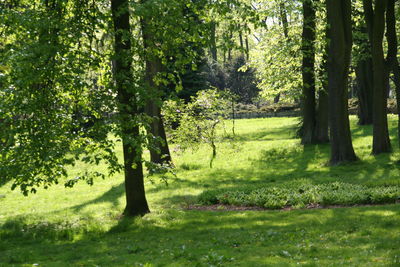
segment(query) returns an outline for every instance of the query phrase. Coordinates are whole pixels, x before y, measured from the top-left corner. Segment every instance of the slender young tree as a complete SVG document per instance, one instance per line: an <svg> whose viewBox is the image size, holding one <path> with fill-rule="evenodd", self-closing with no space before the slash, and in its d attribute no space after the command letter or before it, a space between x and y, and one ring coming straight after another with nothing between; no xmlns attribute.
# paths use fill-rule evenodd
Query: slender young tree
<svg viewBox="0 0 400 267"><path fill-rule="evenodd" d="M348 110L348 80L350 60L352 45L351 0L326 0L327 10L327 18L330 26L329 33L330 47L328 61L328 82L330 105L329 113L331 138L331 156L330 163L334 165L344 162L357 160L352 144Z"/></svg>
<svg viewBox="0 0 400 267"><path fill-rule="evenodd" d="M302 111L303 115L302 136L302 144L312 144L316 142L315 134L316 120L316 110L315 87L315 46L316 34L315 30L316 24L316 12L313 0L303 0L303 23L302 46L303 59L302 64L302 77L303 81L302 96Z"/></svg>
<svg viewBox="0 0 400 267"><path fill-rule="evenodd" d="M133 86L132 77L132 64L130 20L129 0L111 0L112 19L114 24L115 43L114 41L115 65L115 82L118 94L120 125L122 136L122 140L124 159L125 182L126 198L126 207L124 211L124 215L131 216L141 216L150 212L145 195L142 159L142 150L141 143L135 140L139 135L139 126L137 122L137 118L140 114L140 110L137 93Z"/></svg>

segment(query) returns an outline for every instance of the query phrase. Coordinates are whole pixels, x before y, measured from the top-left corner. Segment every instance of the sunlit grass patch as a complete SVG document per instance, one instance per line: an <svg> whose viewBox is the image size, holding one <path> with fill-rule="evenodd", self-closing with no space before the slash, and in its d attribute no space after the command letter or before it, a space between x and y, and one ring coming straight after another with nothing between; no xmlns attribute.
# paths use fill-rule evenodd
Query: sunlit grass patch
<svg viewBox="0 0 400 267"><path fill-rule="evenodd" d="M166 266L374 266L396 266L400 264L400 205L283 211L209 211L187 210L188 206L195 204L198 195L208 190L235 191L277 187L302 179L311 185L316 185L339 182L363 187L400 186L399 152L396 147L396 121L391 117L391 135L395 150L393 155L371 156L371 126L358 126L353 116L351 122L355 150L361 160L356 163L332 167L326 164L329 160L329 145L301 146L294 133L299 118L279 118L240 120L236 121L237 146L233 147L229 142L218 143L218 155L211 170L208 165L211 150L205 145L195 152L189 151L173 155L177 177L171 176L167 186L154 176L154 184L146 179L146 191L152 213L143 218L131 219L121 217L125 202L123 178L121 174L101 180L96 180L92 187L82 182L70 190L60 185L27 197L9 189L9 183L0 187L0 266L79 266Z"/></svg>

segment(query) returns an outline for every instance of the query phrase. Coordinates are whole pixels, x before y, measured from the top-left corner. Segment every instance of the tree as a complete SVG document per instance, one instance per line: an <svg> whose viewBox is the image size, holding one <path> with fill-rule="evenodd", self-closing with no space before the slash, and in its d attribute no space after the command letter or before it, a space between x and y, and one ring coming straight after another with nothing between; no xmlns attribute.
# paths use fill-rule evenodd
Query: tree
<svg viewBox="0 0 400 267"><path fill-rule="evenodd" d="M352 144L349 119L347 95L348 89L348 79L352 41L351 16L351 0L327 0L327 16L330 27L329 32L330 45L328 61L328 82L330 105L329 113L331 134L331 156L330 163L335 165L344 162L357 160Z"/></svg>
<svg viewBox="0 0 400 267"><path fill-rule="evenodd" d="M131 67L132 63L132 59L130 35L130 21L129 0L111 0L112 19L114 24L115 40L114 48L115 56L115 79L118 96L117 95L119 106L120 124L122 136L122 142L124 158L125 181L126 201L126 207L124 211L124 215L133 216L143 215L150 212L145 195L142 161L142 148L140 142L135 142L135 137L139 136L139 126L137 123L137 118L140 114L137 93L132 86L132 72Z"/></svg>
<svg viewBox="0 0 400 267"><path fill-rule="evenodd" d="M302 91L302 116L303 122L301 133L302 131L302 144L311 144L316 142L315 134L316 128L316 109L315 92L316 94L315 85L315 45L316 35L315 31L316 25L316 12L313 0L303 0L303 23L302 46L302 52L303 56L302 65L302 78L303 82Z"/></svg>
<svg viewBox="0 0 400 267"><path fill-rule="evenodd" d="M318 92L318 101L316 123L315 134L315 138L317 143L328 143L330 139L329 136L329 108L330 102L329 104L328 85L328 61L329 47L329 43L327 39L328 38L329 26L325 24L325 29L323 49L322 62L320 68L319 74L319 78L321 82L321 87ZM325 19L326 22L326 16Z"/></svg>
<svg viewBox="0 0 400 267"><path fill-rule="evenodd" d="M354 14L355 12L354 41L354 51L353 56L355 63L355 70L357 86L358 106L358 111L359 125L368 125L372 124L373 118L372 101L373 103L373 74L371 50L372 31L371 14L362 11L362 7L357 6L356 4Z"/></svg>
<svg viewBox="0 0 400 267"><path fill-rule="evenodd" d="M157 30L156 32L157 24L157 19L151 20L149 16L145 13L140 19L142 38L143 39L145 68L145 85L147 93L146 105L145 109L146 113L149 117L150 121L148 137L151 158L151 162L158 164L169 164L172 160L161 114L161 107L162 103L161 98L164 90L156 80L158 75L163 72L165 68L162 63L162 59L154 52L160 49L154 45L157 43ZM146 0L142 0L141 4L145 6L149 2Z"/></svg>
<svg viewBox="0 0 400 267"><path fill-rule="evenodd" d="M218 132L222 132L221 126L223 125L229 114L229 102L222 92L215 89L210 89L197 92L196 96L192 98L190 102L185 104L180 101L168 101L165 108L164 113L171 137L174 142L178 144L178 148L184 151L188 149L197 150L201 144L206 144L210 147L212 151L209 163L211 169L213 166L213 162L217 155L217 141L221 138Z"/></svg>
<svg viewBox="0 0 400 267"><path fill-rule="evenodd" d="M125 169L126 207L124 213L129 216L143 215L149 211L144 191L142 161L143 134L139 131L144 122L140 121L142 106L137 85L133 82L131 40L128 1L122 0L111 1L111 18L114 23L115 44L113 49L104 33L111 32L108 26L109 2L49 1L38 2L23 1L0 14L6 26L4 33L8 42L4 86L0 90L1 106L1 118L8 127L1 127L5 135L13 137L16 143L0 147L0 173L3 180L12 179L12 189L19 187L24 194L35 193L39 187L47 188L66 177L65 186L71 186L82 179L91 185L96 177L105 178L105 174L94 171L83 171L80 175L72 179L68 175L68 166L73 166L78 162L90 165L97 165L105 161L110 175ZM76 110L98 117L98 122L91 126L90 132L96 134L89 136L80 130L79 124L85 123L85 118L77 119ZM114 148L116 143L107 133L122 137L124 156L123 167L118 161ZM111 76L110 53L114 54L114 80ZM106 116L118 110L117 114L113 116Z"/></svg>
<svg viewBox="0 0 400 267"><path fill-rule="evenodd" d="M372 153L376 155L381 153L390 152L391 150L391 146L389 137L387 117L387 91L389 79L389 69L388 62L385 60L383 48L383 39L385 31L385 17L387 6L387 0L375 1L373 6L372 0L363 0L363 3L366 16L367 20L368 28L372 29L371 37L373 74L373 124L373 144Z"/></svg>
<svg viewBox="0 0 400 267"><path fill-rule="evenodd" d="M288 25L284 26L287 23L282 23L281 5L278 4L284 1L277 1L262 1L263 5L258 6L257 12L261 12L266 14L267 18L265 19L266 23L263 28L258 29L257 36L258 41L256 47L252 49L250 64L256 69L256 74L259 81L258 86L261 90L261 95L267 99L276 102L278 95L280 101L293 101L298 102L301 97L302 79L301 70L302 66L301 47L301 33L302 27L301 6L298 1L285 1L283 14L286 14Z"/></svg>
<svg viewBox="0 0 400 267"><path fill-rule="evenodd" d="M398 45L396 27L395 3L394 0L388 0L388 6L386 19L387 21L387 34L388 50L388 55L390 55L391 68L393 72L394 76L394 81L396 89L396 97L397 107L400 107L400 67L397 55L398 53ZM399 147L400 145L400 112L398 112L398 133Z"/></svg>

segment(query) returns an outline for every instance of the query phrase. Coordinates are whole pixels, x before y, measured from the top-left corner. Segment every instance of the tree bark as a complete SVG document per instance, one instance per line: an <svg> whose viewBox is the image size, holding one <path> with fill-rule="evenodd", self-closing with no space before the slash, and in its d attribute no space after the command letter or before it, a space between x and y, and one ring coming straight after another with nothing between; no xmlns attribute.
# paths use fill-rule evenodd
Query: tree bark
<svg viewBox="0 0 400 267"><path fill-rule="evenodd" d="M243 34L241 25L237 26L239 27L239 37L240 49L240 53L243 58L245 58L244 56L245 50L244 45Z"/></svg>
<svg viewBox="0 0 400 267"><path fill-rule="evenodd" d="M149 210L145 194L142 161L142 153L141 144L137 144L136 139L139 135L139 126L136 120L139 114L139 108L138 104L137 93L132 86L132 72L131 68L132 62L129 15L129 0L111 0L111 6L112 18L114 25L114 35L115 40L114 44L115 62L115 80L119 105L119 112L120 126L122 134L122 140L124 160L126 200L126 206L124 211L124 215L129 216L142 216L149 212Z"/></svg>
<svg viewBox="0 0 400 267"><path fill-rule="evenodd" d="M372 30L372 51L373 73L374 96L373 97L373 145L372 154L386 153L391 151L391 146L389 137L387 115L387 99L388 77L389 73L387 65L385 61L383 49L383 40L385 29L385 16L387 5L387 0L379 0L375 1Z"/></svg>
<svg viewBox="0 0 400 267"><path fill-rule="evenodd" d="M359 60L355 69L356 76L357 82L358 110L358 120L359 118L358 125L371 125L373 122L373 113L372 109L373 95L373 80L372 59L368 56L367 58Z"/></svg>
<svg viewBox="0 0 400 267"><path fill-rule="evenodd" d="M396 0L388 0L387 15L386 14L387 28L387 34L388 52L387 61L389 65L389 68L393 71L394 79L396 94L396 99L398 110L398 129L397 133L399 145L400 148L400 111L399 113L400 105L400 69L399 62L397 57L398 51L398 44L396 26L395 4Z"/></svg>
<svg viewBox="0 0 400 267"><path fill-rule="evenodd" d="M228 53L228 61L229 63L232 59L232 43L231 45L233 34L232 29L230 29L229 32L229 38Z"/></svg>
<svg viewBox="0 0 400 267"><path fill-rule="evenodd" d="M289 25L287 17L287 11L284 2L282 2L279 4L279 8L281 23L282 23L283 31L285 38L288 39L289 37Z"/></svg>
<svg viewBox="0 0 400 267"><path fill-rule="evenodd" d="M215 21L211 21L210 26L211 35L210 42L210 53L212 58L216 63L217 61L217 49L216 32L216 28L217 26Z"/></svg>
<svg viewBox="0 0 400 267"><path fill-rule="evenodd" d="M163 67L161 59L149 52L154 50L154 44L155 42L152 29L147 18L141 17L141 26L143 42L145 50L144 61L145 59L145 82L147 94L145 112L151 119L149 127L150 132L148 140L151 159L151 162L159 164L164 164L162 163L170 164L172 160L161 115L161 108L162 102L161 98L162 90L154 81L158 73L162 71ZM143 4L148 0L142 0Z"/></svg>
<svg viewBox="0 0 400 267"><path fill-rule="evenodd" d="M167 140L165 129L162 118L161 114L161 110L160 106L153 101L150 101L146 106L146 112L148 116L151 116L150 130L152 135L150 138L154 140L149 140L150 145L150 149L151 162L159 164L171 164L172 160Z"/></svg>
<svg viewBox="0 0 400 267"><path fill-rule="evenodd" d="M303 56L302 65L302 77L303 81L302 94L302 113L303 117L302 134L302 144L311 144L316 143L315 133L316 123L316 111L315 88L315 38L316 40L315 27L316 12L312 0L303 0L303 14L304 18L303 20L302 51Z"/></svg>
<svg viewBox="0 0 400 267"><path fill-rule="evenodd" d="M352 144L348 110L348 80L352 42L351 4L351 0L326 0L328 22L330 26L329 33L330 44L328 62L328 84L330 104L329 107L329 112L331 136L331 155L330 164L335 165L344 162L357 160Z"/></svg>
<svg viewBox="0 0 400 267"><path fill-rule="evenodd" d="M250 53L249 46L249 37L248 39L249 30L247 24L245 25L246 29L245 45L246 47L246 59L248 62Z"/></svg>
<svg viewBox="0 0 400 267"><path fill-rule="evenodd" d="M315 137L317 143L328 143L330 139L329 136L329 107L328 84L328 79L327 75L328 69L328 59L329 47L327 39L326 42L325 47L323 55L321 71L319 75L322 82L322 87L318 92L318 101L316 121ZM328 28L327 26L325 38L326 40L328 37Z"/></svg>

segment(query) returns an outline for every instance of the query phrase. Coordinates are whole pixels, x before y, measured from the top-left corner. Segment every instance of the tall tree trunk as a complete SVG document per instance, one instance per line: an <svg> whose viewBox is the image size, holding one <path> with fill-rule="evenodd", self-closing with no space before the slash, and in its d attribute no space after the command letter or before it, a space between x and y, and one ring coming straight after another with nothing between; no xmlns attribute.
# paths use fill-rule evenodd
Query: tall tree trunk
<svg viewBox="0 0 400 267"><path fill-rule="evenodd" d="M302 65L302 76L303 80L302 97L302 113L303 117L302 134L302 144L312 144L316 142L315 136L316 118L315 84L315 38L316 40L315 27L316 12L312 0L303 0L303 14L304 18L303 20L302 51L303 56Z"/></svg>
<svg viewBox="0 0 400 267"><path fill-rule="evenodd" d="M397 133L399 145L400 147L400 111L399 113L400 105L400 69L399 62L397 57L398 51L398 46L396 26L395 4L396 0L388 0L387 15L386 14L387 28L387 34L388 52L387 61L389 65L389 68L393 71L396 94L396 99L398 110L398 129Z"/></svg>
<svg viewBox="0 0 400 267"><path fill-rule="evenodd" d="M232 59L232 43L231 45L233 34L232 29L230 29L229 32L229 38L228 53L228 61L229 63Z"/></svg>
<svg viewBox="0 0 400 267"><path fill-rule="evenodd" d="M329 32L330 47L328 61L328 83L330 104L329 107L329 112L331 136L331 156L330 163L334 165L344 162L357 160L352 144L348 110L348 80L350 61L352 46L351 0L327 0L327 16L330 27Z"/></svg>
<svg viewBox="0 0 400 267"><path fill-rule="evenodd" d="M284 2L281 2L279 5L280 19L282 24L283 30L284 35L287 40L289 37L289 27L287 15L287 11Z"/></svg>
<svg viewBox="0 0 400 267"><path fill-rule="evenodd" d="M369 57L359 60L355 69L356 76L357 82L358 108L358 120L359 118L358 125L369 125L373 123L373 112L372 108L373 96L373 80L372 59L368 56Z"/></svg>
<svg viewBox="0 0 400 267"><path fill-rule="evenodd" d="M159 164L170 164L172 161L170 152L167 140L165 129L162 118L161 113L161 109L159 105L153 101L149 101L146 107L146 111L147 115L151 116L152 120L150 124L152 139L154 140L149 140L150 145L150 149L151 162Z"/></svg>
<svg viewBox="0 0 400 267"><path fill-rule="evenodd" d="M150 126L149 145L150 154L151 158L151 162L161 164L165 163L167 164L171 163L171 156L161 115L161 108L162 102L161 98L162 90L158 84L154 81L158 73L162 72L163 66L161 60L156 55L149 53L145 53L145 58L146 72L145 76L147 93L147 98L145 110L147 115L151 118ZM155 42L152 29L146 18L142 17L141 20L141 27L144 46L146 52L155 50L153 46ZM148 0L142 0L143 4Z"/></svg>
<svg viewBox="0 0 400 267"><path fill-rule="evenodd" d="M400 148L400 67L398 59L396 57L395 62L395 63L393 67L394 80L396 93L397 115L398 113L398 130L397 134L399 145Z"/></svg>
<svg viewBox="0 0 400 267"><path fill-rule="evenodd" d="M387 5L387 0L379 0L375 1L373 21L372 32L372 52L374 93L373 100L373 147L372 152L374 155L382 153L386 153L391 151L391 146L389 137L387 115L387 93L386 95L388 84L388 69L384 59L383 44L383 40L385 29L385 16Z"/></svg>
<svg viewBox="0 0 400 267"><path fill-rule="evenodd" d="M245 39L246 51L246 59L248 62L249 58L249 40L248 36L249 34L249 30L247 24L245 25L246 29L246 35Z"/></svg>
<svg viewBox="0 0 400 267"><path fill-rule="evenodd" d="M141 144L137 144L134 139L139 135L139 127L135 119L139 115L139 109L137 96L135 91L132 87L132 72L131 68L132 62L129 15L129 0L111 0L112 19L114 24L115 44L114 42L115 64L115 78L119 108L120 126L122 133L122 140L124 159L125 182L126 198L126 207L124 211L124 215L129 216L141 216L149 212L149 210L145 194L142 161L142 153Z"/></svg>
<svg viewBox="0 0 400 267"><path fill-rule="evenodd" d="M317 112L316 121L315 138L315 142L321 144L325 143L329 143L330 138L329 137L329 99L328 92L327 88L319 90L318 94L319 96L318 101Z"/></svg>
<svg viewBox="0 0 400 267"><path fill-rule="evenodd" d="M329 45L328 41L326 41L325 47L323 55L323 59L321 70L319 74L320 78L322 82L322 87L318 92L318 101L316 121L315 137L317 143L328 143L330 139L329 136L329 107L328 84L328 78L327 74L328 70L328 64L327 66L328 61ZM327 26L325 38L327 39L328 35L328 26Z"/></svg>
<svg viewBox="0 0 400 267"><path fill-rule="evenodd" d="M241 25L239 25L239 34L240 50L241 55L244 59L245 48L244 50L244 44L243 33L241 27Z"/></svg>
<svg viewBox="0 0 400 267"><path fill-rule="evenodd" d="M217 25L215 21L211 21L210 26L210 30L211 34L210 39L210 53L212 58L216 63L217 61L217 46L216 29Z"/></svg>

